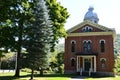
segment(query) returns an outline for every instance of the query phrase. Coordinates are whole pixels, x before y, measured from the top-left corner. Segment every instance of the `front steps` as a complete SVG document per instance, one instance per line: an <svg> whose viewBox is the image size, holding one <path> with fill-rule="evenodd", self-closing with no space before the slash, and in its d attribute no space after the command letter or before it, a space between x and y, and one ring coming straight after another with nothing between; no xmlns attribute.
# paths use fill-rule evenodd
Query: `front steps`
<svg viewBox="0 0 120 80"><path fill-rule="evenodd" d="M81 73L79 72L78 71L78 75L82 76L93 77L98 75L94 72L91 72L85 71Z"/></svg>

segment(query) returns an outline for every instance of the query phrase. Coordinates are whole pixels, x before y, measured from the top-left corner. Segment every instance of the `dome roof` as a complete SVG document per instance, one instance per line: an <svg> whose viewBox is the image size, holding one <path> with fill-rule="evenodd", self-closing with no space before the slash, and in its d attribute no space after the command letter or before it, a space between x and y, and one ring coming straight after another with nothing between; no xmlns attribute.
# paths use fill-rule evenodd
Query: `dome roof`
<svg viewBox="0 0 120 80"><path fill-rule="evenodd" d="M93 7L89 7L88 12L85 14L84 19L84 20L88 20L93 21L93 22L98 23L99 19L96 13L92 11L95 9Z"/></svg>

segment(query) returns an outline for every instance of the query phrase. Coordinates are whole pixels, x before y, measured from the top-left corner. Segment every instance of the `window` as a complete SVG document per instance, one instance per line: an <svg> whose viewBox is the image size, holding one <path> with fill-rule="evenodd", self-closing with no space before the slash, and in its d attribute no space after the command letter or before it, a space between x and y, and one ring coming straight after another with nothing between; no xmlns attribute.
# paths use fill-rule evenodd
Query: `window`
<svg viewBox="0 0 120 80"><path fill-rule="evenodd" d="M105 40L101 40L100 43L101 52L105 52Z"/></svg>
<svg viewBox="0 0 120 80"><path fill-rule="evenodd" d="M86 54L86 52L89 53L91 52L91 40L86 41L85 39L83 42L83 50Z"/></svg>
<svg viewBox="0 0 120 80"><path fill-rule="evenodd" d="M84 52L87 52L87 41L84 41L83 44L83 48Z"/></svg>
<svg viewBox="0 0 120 80"><path fill-rule="evenodd" d="M88 53L92 52L91 51L91 41L88 41Z"/></svg>
<svg viewBox="0 0 120 80"><path fill-rule="evenodd" d="M75 46L76 42L74 40L72 41L71 42L71 52L74 53L75 51Z"/></svg>
<svg viewBox="0 0 120 80"><path fill-rule="evenodd" d="M71 65L72 67L75 66L75 59L73 57L71 60Z"/></svg>
<svg viewBox="0 0 120 80"><path fill-rule="evenodd" d="M86 26L81 30L84 32L90 32L94 29L92 27Z"/></svg>
<svg viewBox="0 0 120 80"><path fill-rule="evenodd" d="M102 69L105 69L106 67L106 59L104 58L100 58L101 66Z"/></svg>

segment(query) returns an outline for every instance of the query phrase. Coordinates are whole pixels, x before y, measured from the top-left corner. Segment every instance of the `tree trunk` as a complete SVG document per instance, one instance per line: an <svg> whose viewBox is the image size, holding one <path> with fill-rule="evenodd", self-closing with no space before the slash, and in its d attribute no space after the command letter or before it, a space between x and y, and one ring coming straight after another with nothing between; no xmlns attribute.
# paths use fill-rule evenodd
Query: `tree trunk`
<svg viewBox="0 0 120 80"><path fill-rule="evenodd" d="M0 57L0 59L0 70L1 68L2 61Z"/></svg>
<svg viewBox="0 0 120 80"><path fill-rule="evenodd" d="M22 19L19 24L19 30L18 34L19 32L18 41L17 56L17 62L15 74L15 77L19 77L20 75L20 56L21 52L22 40L23 27L23 24Z"/></svg>
<svg viewBox="0 0 120 80"><path fill-rule="evenodd" d="M33 80L34 74L34 69L32 69L31 76L30 80Z"/></svg>
<svg viewBox="0 0 120 80"><path fill-rule="evenodd" d="M13 76L18 77L20 76L20 64L19 66L20 62L20 52L18 51L17 55L16 58L17 56L16 62L17 60L16 65L15 75Z"/></svg>
<svg viewBox="0 0 120 80"><path fill-rule="evenodd" d="M43 68L41 68L40 71L40 76L43 76Z"/></svg>

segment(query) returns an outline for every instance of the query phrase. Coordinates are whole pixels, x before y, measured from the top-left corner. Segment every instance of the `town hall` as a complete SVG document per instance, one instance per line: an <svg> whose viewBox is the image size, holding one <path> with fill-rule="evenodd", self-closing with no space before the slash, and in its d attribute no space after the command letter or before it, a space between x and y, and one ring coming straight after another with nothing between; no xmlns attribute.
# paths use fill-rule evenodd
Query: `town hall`
<svg viewBox="0 0 120 80"><path fill-rule="evenodd" d="M114 42L116 34L115 30L112 28L106 27L102 25L98 24L99 20L98 16L94 11L93 13L94 8L90 6L84 17L83 22L80 23L75 26L74 26L68 30L67 29L67 34L68 34L66 38L65 39L65 45L64 62L65 66L64 68L65 72L63 73L67 74L71 74L88 75L98 75L103 76L105 75L110 76L114 76L113 67L114 69Z"/></svg>

